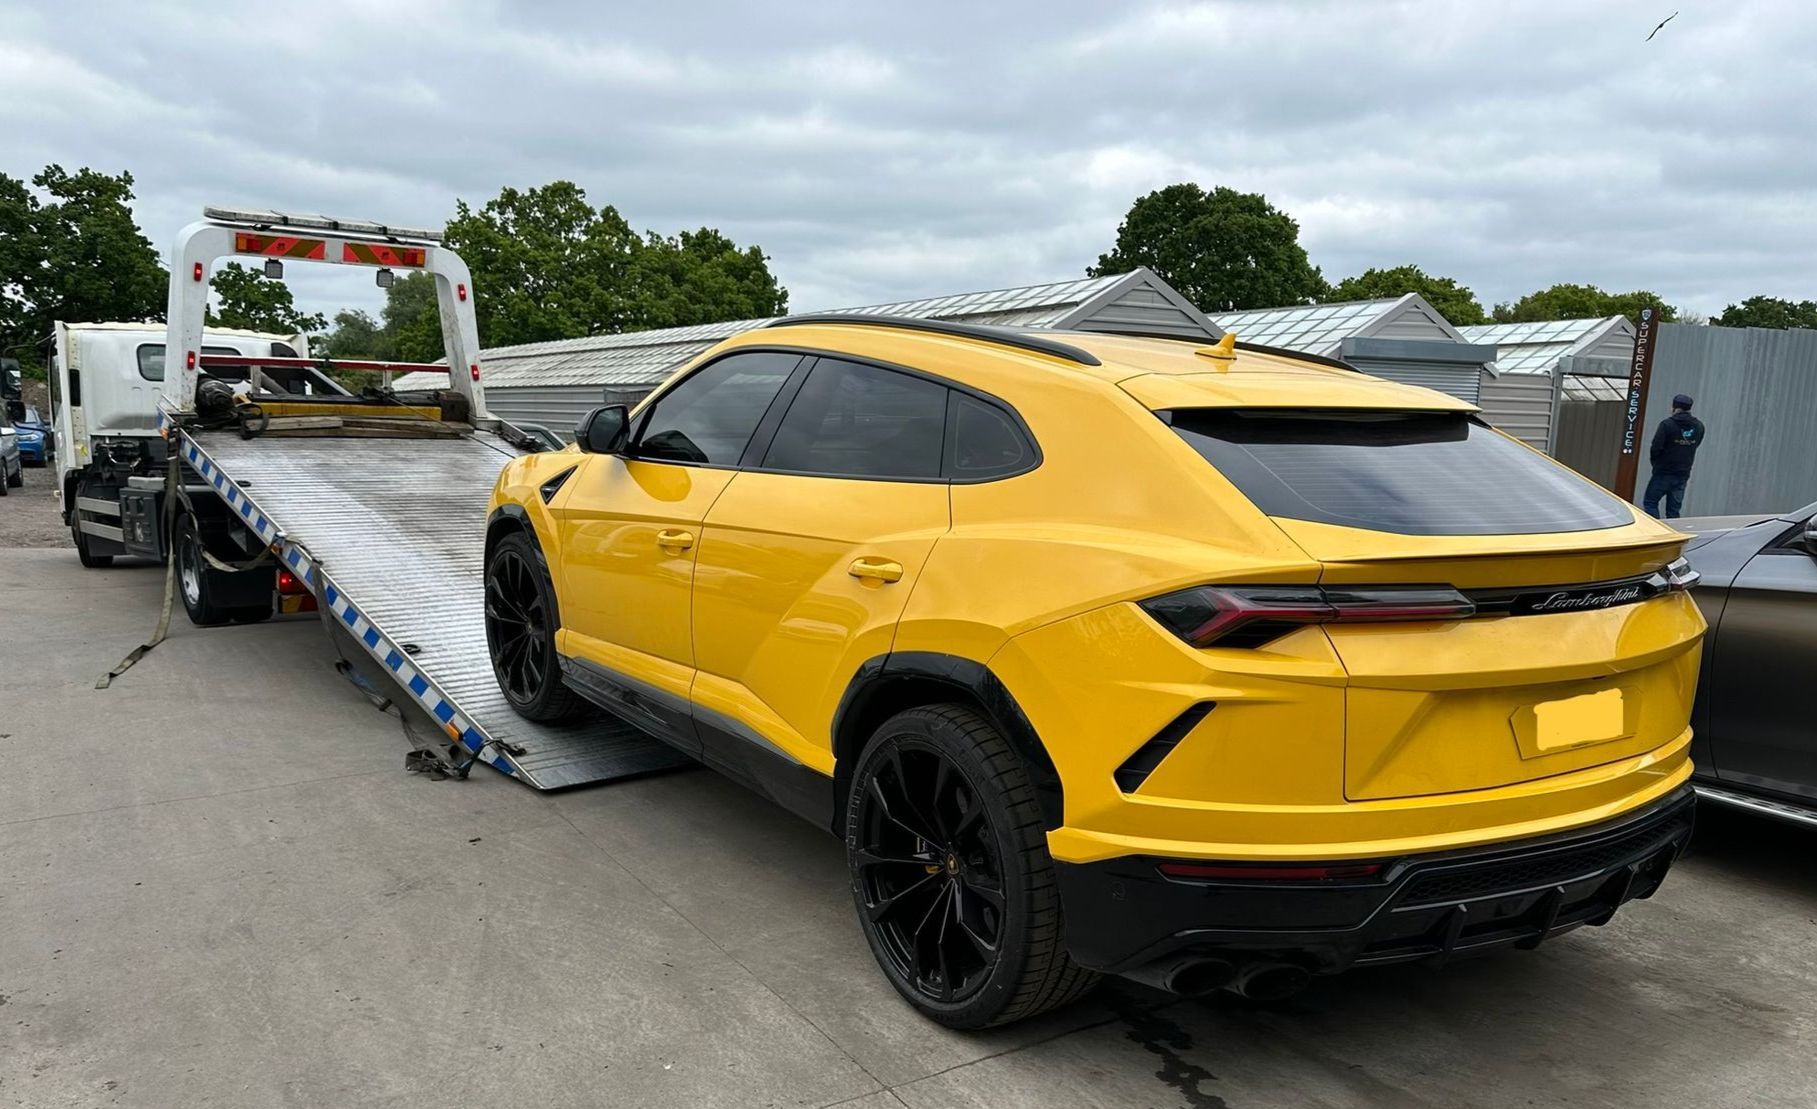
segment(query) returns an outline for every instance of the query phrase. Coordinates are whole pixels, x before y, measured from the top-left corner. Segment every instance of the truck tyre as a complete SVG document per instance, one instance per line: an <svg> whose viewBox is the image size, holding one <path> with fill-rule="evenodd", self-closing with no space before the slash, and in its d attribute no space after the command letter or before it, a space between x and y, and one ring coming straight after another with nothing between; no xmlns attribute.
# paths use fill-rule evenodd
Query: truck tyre
<svg viewBox="0 0 1817 1109"><path fill-rule="evenodd" d="M106 568L113 564L114 556L93 553L88 536L81 531L78 523L71 523L72 534L81 565L87 568Z"/></svg>
<svg viewBox="0 0 1817 1109"><path fill-rule="evenodd" d="M177 562L177 587L186 612L193 624L205 627L221 625L232 619L235 610L216 605L211 594L208 564L203 555L203 541L193 515L185 513L178 518L172 546Z"/></svg>
<svg viewBox="0 0 1817 1109"><path fill-rule="evenodd" d="M504 536L489 554L486 565L484 614L489 656L500 688L516 713L534 721L554 722L574 719L588 711L589 704L563 682L553 638L558 627L557 610L545 560L538 546L520 531Z"/></svg>
<svg viewBox="0 0 1817 1109"><path fill-rule="evenodd" d="M885 974L905 999L930 1019L957 1029L978 1029L1031 1017L1084 996L1098 976L1074 963L1063 943L1061 907L1038 800L1022 763L1005 738L979 713L964 705L942 704L911 709L890 718L874 733L851 778L845 832L851 886L862 930Z"/></svg>

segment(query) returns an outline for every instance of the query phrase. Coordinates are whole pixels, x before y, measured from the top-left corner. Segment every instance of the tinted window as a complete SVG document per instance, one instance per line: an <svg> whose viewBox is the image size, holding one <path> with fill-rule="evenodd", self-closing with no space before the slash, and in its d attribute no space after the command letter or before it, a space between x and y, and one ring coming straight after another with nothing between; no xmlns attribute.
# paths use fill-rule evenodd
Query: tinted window
<svg viewBox="0 0 1817 1109"><path fill-rule="evenodd" d="M871 366L823 358L816 363L779 426L762 465L768 469L830 475L928 480L940 480L948 388L936 382Z"/></svg>
<svg viewBox="0 0 1817 1109"><path fill-rule="evenodd" d="M1268 515L1395 533L1425 535L1513 534L1591 530L1628 524L1633 516L1624 502L1566 468L1536 454L1460 413L1403 413L1347 411L1257 411L1197 409L1161 413L1177 433Z"/></svg>
<svg viewBox="0 0 1817 1109"><path fill-rule="evenodd" d="M1015 473L1032 467L1035 461L1035 449L1009 414L996 406L954 390L952 394L951 420L953 429L948 476L956 480L973 480Z"/></svg>
<svg viewBox="0 0 1817 1109"><path fill-rule="evenodd" d="M643 458L717 465L736 465L765 411L800 360L798 355L763 352L732 355L701 369L659 398L641 417L642 428L634 454Z"/></svg>

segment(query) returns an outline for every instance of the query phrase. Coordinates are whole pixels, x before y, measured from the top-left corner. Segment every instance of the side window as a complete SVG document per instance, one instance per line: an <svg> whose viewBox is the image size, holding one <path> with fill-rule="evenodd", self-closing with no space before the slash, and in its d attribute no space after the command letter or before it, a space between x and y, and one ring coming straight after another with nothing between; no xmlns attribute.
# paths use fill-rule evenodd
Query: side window
<svg viewBox="0 0 1817 1109"><path fill-rule="evenodd" d="M1001 408L954 390L949 418L953 429L950 441L947 476L956 481L978 480L1009 475L1032 468L1036 461L1035 449L1017 423Z"/></svg>
<svg viewBox="0 0 1817 1109"><path fill-rule="evenodd" d="M822 358L817 361L783 419L762 463L765 469L824 475L940 481L948 390L945 386L918 377L866 365Z"/></svg>
<svg viewBox="0 0 1817 1109"><path fill-rule="evenodd" d="M137 348L136 355L139 373L145 380L160 382L164 380L165 364L165 345L160 344L142 344ZM209 355L236 355L244 353L232 347L216 346L204 346L201 353ZM237 380L244 380L246 376L244 369L239 369ZM209 376L223 376L216 373Z"/></svg>
<svg viewBox="0 0 1817 1109"><path fill-rule="evenodd" d="M733 354L696 372L655 401L642 416L633 456L646 459L729 466L737 464L768 407L801 360L800 355L771 352Z"/></svg>

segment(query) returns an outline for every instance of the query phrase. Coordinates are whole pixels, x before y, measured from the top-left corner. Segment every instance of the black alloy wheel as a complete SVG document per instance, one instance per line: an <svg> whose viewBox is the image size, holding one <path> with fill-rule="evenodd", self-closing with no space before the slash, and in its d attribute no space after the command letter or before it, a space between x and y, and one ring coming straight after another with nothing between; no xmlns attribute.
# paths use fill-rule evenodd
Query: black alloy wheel
<svg viewBox="0 0 1817 1109"><path fill-rule="evenodd" d="M977 1029L1024 1019L1084 995L1098 976L1074 962L1064 944L1061 908L1040 805L1021 758L990 720L966 704L933 704L905 710L883 722L856 760L847 794L844 827L854 900L867 941L886 976L899 993L925 1016L952 1028Z"/></svg>
<svg viewBox="0 0 1817 1109"><path fill-rule="evenodd" d="M539 722L569 719L584 709L584 703L563 684L554 645L556 625L554 598L540 552L519 532L502 538L487 562L485 576L484 619L490 656L495 675L508 701L519 714Z"/></svg>
<svg viewBox="0 0 1817 1109"><path fill-rule="evenodd" d="M933 747L904 741L895 745L869 781L858 812L859 841L851 856L869 922L894 968L919 994L943 1004L961 1003L975 995L989 977L1001 953L1005 909L1001 863L982 797L952 760Z"/></svg>

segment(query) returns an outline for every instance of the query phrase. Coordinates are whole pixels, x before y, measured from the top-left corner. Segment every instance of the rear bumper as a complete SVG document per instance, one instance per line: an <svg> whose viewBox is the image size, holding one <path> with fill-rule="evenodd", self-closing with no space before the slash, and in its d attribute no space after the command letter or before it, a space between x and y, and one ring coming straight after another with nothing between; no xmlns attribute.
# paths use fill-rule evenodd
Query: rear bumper
<svg viewBox="0 0 1817 1109"><path fill-rule="evenodd" d="M1092 863L1056 863L1070 951L1083 966L1127 974L1158 963L1201 955L1239 961L1287 961L1324 974L1354 966L1449 958L1505 946L1530 947L1578 926L1604 924L1625 901L1652 895L1691 838L1695 797L1687 785L1645 808L1599 825L1533 840L1379 860L1381 872L1368 878L1309 881L1179 880L1161 875L1156 857L1133 856Z"/></svg>

